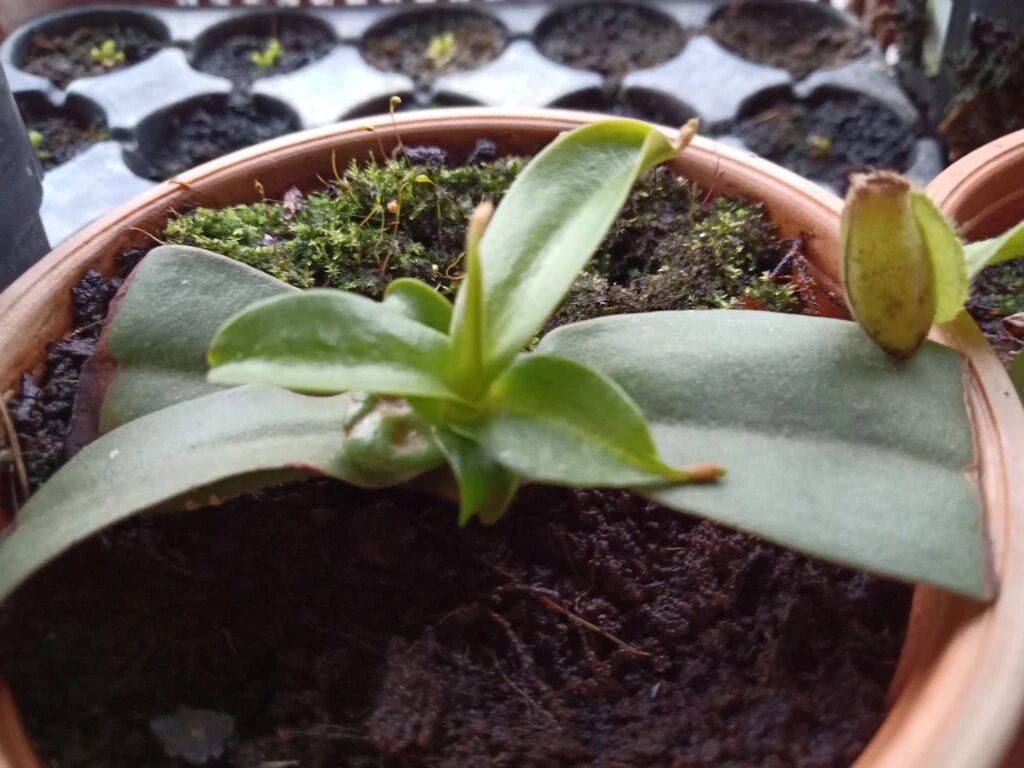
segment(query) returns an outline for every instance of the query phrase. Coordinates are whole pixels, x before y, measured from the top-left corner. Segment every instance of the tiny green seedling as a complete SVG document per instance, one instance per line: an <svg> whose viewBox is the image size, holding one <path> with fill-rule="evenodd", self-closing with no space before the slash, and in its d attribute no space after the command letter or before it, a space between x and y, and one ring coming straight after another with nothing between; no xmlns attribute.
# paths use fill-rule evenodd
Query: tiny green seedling
<svg viewBox="0 0 1024 768"><path fill-rule="evenodd" d="M444 67L452 61L456 51L456 39L452 32L445 33L432 36L429 41L426 52L426 58L432 63L434 67L439 69Z"/></svg>
<svg viewBox="0 0 1024 768"><path fill-rule="evenodd" d="M110 69L126 62L126 55L124 51L119 48L117 43L113 38L108 38L100 45L92 48L90 52L90 57L93 63L105 69Z"/></svg>
<svg viewBox="0 0 1024 768"><path fill-rule="evenodd" d="M826 157L830 154L832 146L832 140L830 137L818 134L814 134L809 136L807 141L809 153L812 157L821 158Z"/></svg>
<svg viewBox="0 0 1024 768"><path fill-rule="evenodd" d="M32 147L38 159L43 160L49 158L49 152L45 149L44 140L42 133L36 130L29 130L28 135Z"/></svg>
<svg viewBox="0 0 1024 768"><path fill-rule="evenodd" d="M264 49L250 52L250 60L256 66L262 69L270 69L278 64L284 52L283 46L278 38L270 38Z"/></svg>

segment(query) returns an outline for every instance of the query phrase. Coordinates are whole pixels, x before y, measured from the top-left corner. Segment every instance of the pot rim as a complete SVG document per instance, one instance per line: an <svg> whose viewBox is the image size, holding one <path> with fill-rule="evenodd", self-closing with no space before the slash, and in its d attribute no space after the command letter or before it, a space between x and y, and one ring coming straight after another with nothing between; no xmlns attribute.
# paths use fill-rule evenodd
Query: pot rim
<svg viewBox="0 0 1024 768"><path fill-rule="evenodd" d="M894 706L856 764L854 768L997 768L1015 736L1024 704L1024 617L1014 607L1024 604L1024 477L1016 481L1013 468L1024 465L1024 411L993 351L970 319L963 314L955 322L933 330L933 337L960 350L968 360L966 389L974 422L980 472L1001 595L996 602L985 606L927 586L917 587L907 639L892 690ZM69 326L70 308L60 300L87 267L109 266L116 252L141 240L135 227L153 227L175 208L196 202L212 206L251 201L239 198L237 179L286 175L302 185L297 172L313 176L338 145L347 145L346 156L356 156L379 137L389 145L396 124L407 140L454 144L468 137L499 134L510 142L548 141L560 131L603 118L599 115L561 110L499 110L483 108L461 108L350 121L291 135L226 156L165 182L71 237L32 268L0 296L0 391L14 383L14 377L38 365L43 342L63 336ZM822 280L838 287L839 199L823 189L767 161L700 137L671 166L716 193L744 194L762 200L784 237L808 234L808 252ZM0 731L0 765L22 768L28 763L16 761ZM234 179L235 192L224 189Z"/></svg>
<svg viewBox="0 0 1024 768"><path fill-rule="evenodd" d="M943 210L957 222L962 234L969 238L975 236L987 237L1000 233L984 230L986 219L998 219L1009 211L1024 208L1024 186L1020 185L1020 168L1024 161L1024 129L1001 137L973 151L948 167L927 186L928 193Z"/></svg>

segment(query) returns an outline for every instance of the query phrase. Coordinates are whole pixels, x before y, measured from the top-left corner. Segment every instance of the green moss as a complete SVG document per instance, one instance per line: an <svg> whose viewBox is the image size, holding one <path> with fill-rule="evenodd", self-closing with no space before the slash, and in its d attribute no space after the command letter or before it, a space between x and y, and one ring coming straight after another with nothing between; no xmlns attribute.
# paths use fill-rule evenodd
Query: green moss
<svg viewBox="0 0 1024 768"><path fill-rule="evenodd" d="M351 165L322 191L302 198L290 194L288 203L271 201L221 210L200 209L171 221L162 235L167 242L202 247L241 261L298 287L332 286L380 299L389 281L401 277L421 278L451 296L458 284L467 215L484 199L499 202L526 161L512 158L470 167L448 168L410 167L403 157L381 164ZM800 302L790 287L769 281L766 271L777 263L783 248L761 205L730 198L706 200L703 190L660 167L642 178L587 270L579 279L548 327L606 315L657 310L744 306L784 311L800 311Z"/></svg>
<svg viewBox="0 0 1024 768"><path fill-rule="evenodd" d="M993 316L1003 317L1024 312L1024 262L1017 260L984 269L972 285L972 301Z"/></svg>
<svg viewBox="0 0 1024 768"><path fill-rule="evenodd" d="M485 199L500 200L521 167L521 160L511 159L482 166L447 169L412 168L402 159L393 159L384 164L350 165L341 178L326 185L325 192L313 194L292 205L271 201L221 210L200 209L171 221L162 235L167 242L202 247L241 261L298 287L331 286L379 298L390 281L403 276L426 280L447 294L454 292L467 217L477 203Z"/></svg>

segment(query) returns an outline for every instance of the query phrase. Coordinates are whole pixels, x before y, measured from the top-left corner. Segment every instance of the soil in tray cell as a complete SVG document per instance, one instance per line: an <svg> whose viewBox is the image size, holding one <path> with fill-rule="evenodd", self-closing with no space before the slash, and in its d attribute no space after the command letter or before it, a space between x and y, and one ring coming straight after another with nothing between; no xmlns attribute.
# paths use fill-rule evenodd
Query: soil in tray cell
<svg viewBox="0 0 1024 768"><path fill-rule="evenodd" d="M44 29L31 36L19 65L25 71L46 78L62 89L77 78L101 75L121 69L149 58L167 43L150 25L133 22L130 18L112 19L92 23L83 20L81 24L71 27L64 24L49 30Z"/></svg>
<svg viewBox="0 0 1024 768"><path fill-rule="evenodd" d="M430 10L418 10L400 14L381 23L369 31L363 44L362 53L367 62L380 69L405 74L421 84L428 82L438 75L477 68L497 58L506 45L506 32L500 23L486 15L471 11L448 9L442 12Z"/></svg>
<svg viewBox="0 0 1024 768"><path fill-rule="evenodd" d="M634 89L624 93L615 88L605 92L596 88L571 94L555 102L550 106L555 107L581 110L634 119L672 127L680 126L696 115L692 109L672 98L661 94Z"/></svg>
<svg viewBox="0 0 1024 768"><path fill-rule="evenodd" d="M686 40L686 33L670 18L656 9L632 3L608 2L588 2L569 6L554 13L541 23L537 35L537 47L548 58L571 67L593 70L608 75L623 75L630 71L663 63L680 52Z"/></svg>
<svg viewBox="0 0 1024 768"><path fill-rule="evenodd" d="M153 129L163 131L160 139L152 138L147 141L149 148L142 151L148 165L148 175L158 179L165 179L236 150L278 137L297 130L299 126L297 118L287 110L272 108L266 100L236 94L226 99L205 99L189 103L159 119L166 122L164 126Z"/></svg>
<svg viewBox="0 0 1024 768"><path fill-rule="evenodd" d="M848 188L848 174L873 168L905 171L915 140L913 132L898 116L885 106L867 97L842 94L802 103L781 99L735 121L724 132L741 137L750 150L813 180L827 183L843 193Z"/></svg>
<svg viewBox="0 0 1024 768"><path fill-rule="evenodd" d="M43 97L35 98L28 94L15 97L35 153L44 171L50 170L65 163L94 144L109 139L109 134L101 117L84 107L76 108L74 101L63 108L52 107Z"/></svg>
<svg viewBox="0 0 1024 768"><path fill-rule="evenodd" d="M336 43L332 30L315 19L297 14L258 14L229 22L207 34L197 45L194 66L202 71L231 80L237 84L245 85L259 78L288 73L313 63L327 54Z"/></svg>
<svg viewBox="0 0 1024 768"><path fill-rule="evenodd" d="M752 61L787 69L798 79L816 70L836 67L854 60L866 50L863 34L810 3L755 0L751 2L734 3L715 16L708 27L708 33L723 46Z"/></svg>

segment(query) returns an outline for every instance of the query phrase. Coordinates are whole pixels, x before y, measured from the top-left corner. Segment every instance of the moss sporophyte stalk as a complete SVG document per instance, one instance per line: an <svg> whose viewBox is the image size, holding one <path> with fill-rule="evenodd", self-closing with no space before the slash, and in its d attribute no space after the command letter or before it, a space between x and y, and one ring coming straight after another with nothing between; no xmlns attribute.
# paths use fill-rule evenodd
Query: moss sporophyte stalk
<svg viewBox="0 0 1024 768"><path fill-rule="evenodd" d="M84 449L29 500L12 535L0 542L0 594L4 594L53 556L105 525L155 506L203 504L293 477L320 474L370 489L412 482L422 489L459 500L458 520L493 523L504 515L521 483L626 489L670 508L722 522L814 556L911 581L924 581L977 598L992 597L982 542L980 498L963 473L974 452L957 351L922 340L922 326L958 313L965 259L989 263L994 256L958 250L937 210L899 180L886 177L856 183L844 220L844 273L851 306L868 335L851 322L798 314L802 296L774 274L786 259L798 275L799 243L780 241L760 205L710 195L658 166L688 145L696 125L686 126L674 139L641 122L608 119L565 133L529 162L513 158L450 167L442 151L407 149L335 172L319 192L217 211L199 209L168 223L160 246L143 259L106 330L107 352L118 370L102 401L101 436ZM1017 242L1011 236L987 249L1005 254ZM783 312L720 310L751 306ZM830 397L807 397L808 386ZM183 435L182 423L203 425ZM890 246L877 233L892 230Z"/></svg>

